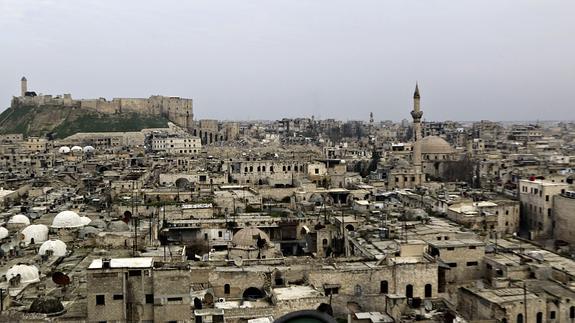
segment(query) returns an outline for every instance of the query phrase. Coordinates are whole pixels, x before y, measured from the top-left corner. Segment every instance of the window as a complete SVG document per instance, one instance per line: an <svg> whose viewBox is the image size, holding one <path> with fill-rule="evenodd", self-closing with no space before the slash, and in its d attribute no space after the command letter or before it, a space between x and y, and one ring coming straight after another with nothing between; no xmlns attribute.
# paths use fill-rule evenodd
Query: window
<svg viewBox="0 0 575 323"><path fill-rule="evenodd" d="M523 314L519 313L521 314L518 314L516 319L516 323L523 323Z"/></svg>
<svg viewBox="0 0 575 323"><path fill-rule="evenodd" d="M448 266L452 268L456 268L457 267L457 263L448 263Z"/></svg>
<svg viewBox="0 0 575 323"><path fill-rule="evenodd" d="M407 284L409 285L406 285L406 294L405 294L407 298L413 298L413 286L411 284Z"/></svg>
<svg viewBox="0 0 575 323"><path fill-rule="evenodd" d="M550 311L550 319L555 319L556 317L556 312L554 311Z"/></svg>
<svg viewBox="0 0 575 323"><path fill-rule="evenodd" d="M96 305L105 305L105 295L96 295Z"/></svg>
<svg viewBox="0 0 575 323"><path fill-rule="evenodd" d="M167 300L169 302L176 302L181 301L184 299L181 297L168 297Z"/></svg>
<svg viewBox="0 0 575 323"><path fill-rule="evenodd" d="M230 293L230 286L229 284L225 284L224 287L224 294L229 295Z"/></svg>
<svg viewBox="0 0 575 323"><path fill-rule="evenodd" d="M573 318L571 319L575 318L575 306L571 306L569 312L569 318Z"/></svg>
<svg viewBox="0 0 575 323"><path fill-rule="evenodd" d="M141 270L130 270L129 269L128 274L130 277L137 276L141 276L142 273Z"/></svg>
<svg viewBox="0 0 575 323"><path fill-rule="evenodd" d="M387 294L388 292L388 281L385 280L380 282L380 293L383 294Z"/></svg>
<svg viewBox="0 0 575 323"><path fill-rule="evenodd" d="M476 249L476 246L469 246L469 249Z"/></svg>
<svg viewBox="0 0 575 323"><path fill-rule="evenodd" d="M123 300L123 294L116 294L114 295L113 296L113 300Z"/></svg>
<svg viewBox="0 0 575 323"><path fill-rule="evenodd" d="M145 297L145 303L148 304L152 304L154 303L154 299L153 294L146 294Z"/></svg>
<svg viewBox="0 0 575 323"><path fill-rule="evenodd" d="M221 238L223 234L222 235L222 231L218 231L218 237L220 237Z"/></svg>
<svg viewBox="0 0 575 323"><path fill-rule="evenodd" d="M447 247L447 250L452 251L454 250L454 247Z"/></svg>
<svg viewBox="0 0 575 323"><path fill-rule="evenodd" d="M538 312L536 315L536 322L539 323L543 323L543 316L542 312Z"/></svg>
<svg viewBox="0 0 575 323"><path fill-rule="evenodd" d="M470 266L477 266L478 264L478 262L477 261L473 261L471 262L467 262L467 264L465 264L469 267Z"/></svg>
<svg viewBox="0 0 575 323"><path fill-rule="evenodd" d="M361 296L362 294L362 289L361 285L356 285L354 289L356 297L357 296Z"/></svg>
<svg viewBox="0 0 575 323"><path fill-rule="evenodd" d="M432 285L430 284L426 284L425 287L425 297L428 298L432 297Z"/></svg>
<svg viewBox="0 0 575 323"><path fill-rule="evenodd" d="M545 199L548 203L549 199L549 195L546 195L545 198Z"/></svg>

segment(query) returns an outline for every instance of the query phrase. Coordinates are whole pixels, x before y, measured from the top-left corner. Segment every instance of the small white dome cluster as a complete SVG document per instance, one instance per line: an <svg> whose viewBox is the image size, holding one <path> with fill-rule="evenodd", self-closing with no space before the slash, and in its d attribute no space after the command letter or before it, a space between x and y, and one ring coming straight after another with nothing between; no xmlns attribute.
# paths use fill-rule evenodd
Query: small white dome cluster
<svg viewBox="0 0 575 323"><path fill-rule="evenodd" d="M49 240L44 242L39 249L39 255L44 255L48 252L46 251L51 251L53 255L59 257L64 256L66 255L67 247L65 243L60 240L54 239L53 240Z"/></svg>
<svg viewBox="0 0 575 323"><path fill-rule="evenodd" d="M23 237L23 241L27 244L31 244L33 238L35 244L48 240L48 233L49 229L46 225L38 224L33 224L35 225L30 225L25 228L20 232Z"/></svg>
<svg viewBox="0 0 575 323"><path fill-rule="evenodd" d="M83 147L76 145L72 147L71 148L67 146L63 146L58 149L59 154L80 153L91 153L95 151L95 147L88 145Z"/></svg>
<svg viewBox="0 0 575 323"><path fill-rule="evenodd" d="M91 219L87 218L83 220L84 217L80 217L76 212L70 211L62 211L55 216L52 223L52 228L78 228L84 226L86 222Z"/></svg>
<svg viewBox="0 0 575 323"><path fill-rule="evenodd" d="M12 216L7 223L10 224L18 224L29 225L30 223L30 219L26 216L22 214L17 214L13 216Z"/></svg>
<svg viewBox="0 0 575 323"><path fill-rule="evenodd" d="M20 279L21 283L32 283L40 281L39 276L39 271L37 267L32 265L15 265L6 272L6 277L8 281L15 276L20 275Z"/></svg>

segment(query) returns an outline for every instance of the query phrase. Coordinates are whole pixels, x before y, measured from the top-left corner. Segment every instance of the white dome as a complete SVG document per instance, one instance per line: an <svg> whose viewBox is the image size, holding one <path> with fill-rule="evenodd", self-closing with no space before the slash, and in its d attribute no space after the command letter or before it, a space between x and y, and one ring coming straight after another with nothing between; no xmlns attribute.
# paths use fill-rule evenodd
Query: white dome
<svg viewBox="0 0 575 323"><path fill-rule="evenodd" d="M72 152L81 152L83 150L82 147L78 146L73 146L71 149Z"/></svg>
<svg viewBox="0 0 575 323"><path fill-rule="evenodd" d="M39 243L48 240L48 234L49 228L45 225L37 224L35 225L30 225L25 228L21 231L21 235L23 235L23 241L27 244L31 243L32 239L34 239L34 243Z"/></svg>
<svg viewBox="0 0 575 323"><path fill-rule="evenodd" d="M39 255L45 255L47 251L51 250L53 255L58 257L65 256L66 254L67 248L65 243L60 240L48 240L43 243L39 249Z"/></svg>
<svg viewBox="0 0 575 323"><path fill-rule="evenodd" d="M30 223L30 221L28 217L22 214L19 214L15 215L9 219L8 224L22 224L29 225Z"/></svg>
<svg viewBox="0 0 575 323"><path fill-rule="evenodd" d="M52 225L53 228L75 228L80 227L84 225L80 217L76 212L70 211L64 211L57 214L53 220Z"/></svg>
<svg viewBox="0 0 575 323"><path fill-rule="evenodd" d="M0 240L8 237L9 235L9 233L7 229L3 227L0 227Z"/></svg>
<svg viewBox="0 0 575 323"><path fill-rule="evenodd" d="M83 150L85 153L90 152L92 152L96 149L92 146L88 146L90 145L86 146L83 149Z"/></svg>
<svg viewBox="0 0 575 323"><path fill-rule="evenodd" d="M92 220L89 218L85 216L81 216L80 218L82 225L88 225Z"/></svg>
<svg viewBox="0 0 575 323"><path fill-rule="evenodd" d="M6 277L8 281L12 278L20 275L21 283L32 283L40 281L39 276L39 272L37 267L30 265L15 265L9 269L6 273Z"/></svg>
<svg viewBox="0 0 575 323"><path fill-rule="evenodd" d="M64 154L70 153L71 149L70 151L70 148L66 146L63 146L59 148L58 152Z"/></svg>

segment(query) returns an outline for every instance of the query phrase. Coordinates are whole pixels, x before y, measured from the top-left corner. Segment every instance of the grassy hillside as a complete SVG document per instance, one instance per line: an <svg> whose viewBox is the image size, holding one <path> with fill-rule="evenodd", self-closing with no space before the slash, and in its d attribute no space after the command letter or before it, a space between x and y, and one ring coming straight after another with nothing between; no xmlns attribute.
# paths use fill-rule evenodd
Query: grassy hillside
<svg viewBox="0 0 575 323"><path fill-rule="evenodd" d="M22 133L27 136L44 136L49 133L53 133L55 138L64 138L78 132L105 132L128 131L137 131L146 128L166 127L168 120L159 116L150 116L136 113L114 114L105 114L90 110L66 107L50 106L32 107L26 106L15 108L8 108L0 114L0 133L4 134L9 133Z"/></svg>

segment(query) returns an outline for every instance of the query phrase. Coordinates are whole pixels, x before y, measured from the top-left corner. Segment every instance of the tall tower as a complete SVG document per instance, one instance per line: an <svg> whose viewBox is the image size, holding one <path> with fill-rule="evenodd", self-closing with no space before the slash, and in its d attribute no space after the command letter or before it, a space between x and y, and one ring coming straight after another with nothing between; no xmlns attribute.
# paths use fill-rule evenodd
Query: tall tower
<svg viewBox="0 0 575 323"><path fill-rule="evenodd" d="M27 79L24 77L22 77L21 80L21 96L24 97L27 91Z"/></svg>
<svg viewBox="0 0 575 323"><path fill-rule="evenodd" d="M420 109L420 96L418 86L416 82L415 93L414 91L413 102L414 106L411 112L413 119L413 140L414 144L413 147L413 156L412 154L413 163L416 173L421 174L422 172L421 140L422 139L421 132L421 118L423 113Z"/></svg>

